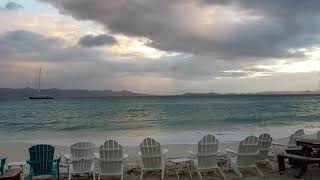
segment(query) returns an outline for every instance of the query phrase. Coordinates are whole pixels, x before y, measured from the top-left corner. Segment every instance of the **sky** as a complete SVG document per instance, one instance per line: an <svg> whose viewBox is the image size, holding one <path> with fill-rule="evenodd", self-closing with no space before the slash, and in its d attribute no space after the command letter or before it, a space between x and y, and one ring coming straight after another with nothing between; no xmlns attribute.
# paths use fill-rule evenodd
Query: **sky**
<svg viewBox="0 0 320 180"><path fill-rule="evenodd" d="M0 88L10 88L37 87L37 73L42 67L42 88L109 90L128 90L136 92L162 95L192 92L204 93L208 92L229 93L238 93L268 91L287 91L318 90L320 86L320 10L320 1L316 0L303 1L299 0L180 0L14 0L0 0Z"/></svg>

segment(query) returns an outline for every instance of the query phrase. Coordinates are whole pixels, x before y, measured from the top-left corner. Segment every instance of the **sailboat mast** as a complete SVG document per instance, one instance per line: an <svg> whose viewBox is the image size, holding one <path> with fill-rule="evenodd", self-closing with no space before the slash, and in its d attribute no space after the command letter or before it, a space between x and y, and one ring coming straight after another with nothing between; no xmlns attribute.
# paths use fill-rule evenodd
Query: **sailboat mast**
<svg viewBox="0 0 320 180"><path fill-rule="evenodd" d="M41 88L41 67L39 71L38 84L38 91L40 94Z"/></svg>

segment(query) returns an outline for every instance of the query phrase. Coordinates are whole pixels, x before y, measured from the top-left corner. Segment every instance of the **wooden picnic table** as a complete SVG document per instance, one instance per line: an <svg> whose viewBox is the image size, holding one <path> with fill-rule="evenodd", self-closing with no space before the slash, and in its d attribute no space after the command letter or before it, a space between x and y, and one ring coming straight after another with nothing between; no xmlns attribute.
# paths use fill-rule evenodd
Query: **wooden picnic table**
<svg viewBox="0 0 320 180"><path fill-rule="evenodd" d="M320 139L305 138L301 138L296 140L296 144L299 146L302 146L301 154L305 157L314 158L319 158L316 156L314 156L313 151L315 149L320 149ZM309 163L311 163L311 161L301 161L301 162L298 174L295 176L298 178L300 178L306 171Z"/></svg>

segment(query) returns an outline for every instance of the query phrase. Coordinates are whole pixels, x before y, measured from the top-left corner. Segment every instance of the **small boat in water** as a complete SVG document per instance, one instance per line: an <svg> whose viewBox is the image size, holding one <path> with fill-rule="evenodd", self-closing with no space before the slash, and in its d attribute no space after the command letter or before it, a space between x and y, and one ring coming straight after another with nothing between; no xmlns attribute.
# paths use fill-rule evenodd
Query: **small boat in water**
<svg viewBox="0 0 320 180"><path fill-rule="evenodd" d="M38 95L40 96L30 96L29 99L54 99L54 97L46 96L42 96Z"/></svg>
<svg viewBox="0 0 320 180"><path fill-rule="evenodd" d="M46 95L42 95L40 94L41 92L41 75L42 71L40 67L38 79L38 94L34 95L35 96L30 96L29 99L54 99L54 97L51 97Z"/></svg>

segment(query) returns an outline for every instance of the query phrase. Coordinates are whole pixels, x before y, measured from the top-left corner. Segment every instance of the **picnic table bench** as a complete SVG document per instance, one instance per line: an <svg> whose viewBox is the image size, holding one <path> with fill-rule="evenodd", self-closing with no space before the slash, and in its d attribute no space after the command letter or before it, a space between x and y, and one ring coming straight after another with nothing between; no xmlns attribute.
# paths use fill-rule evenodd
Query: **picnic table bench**
<svg viewBox="0 0 320 180"><path fill-rule="evenodd" d="M279 171L280 173L284 172L285 168L284 159L288 158L295 161L294 165L299 167L299 170L295 177L300 178L306 171L309 164L318 163L320 163L320 159L319 154L312 153L314 149L319 149L320 147L320 140L316 139L311 139L303 138L301 139L297 139L296 142L298 146L302 146L301 152L300 150L298 154L288 152L286 153L280 154L277 156L278 158Z"/></svg>

